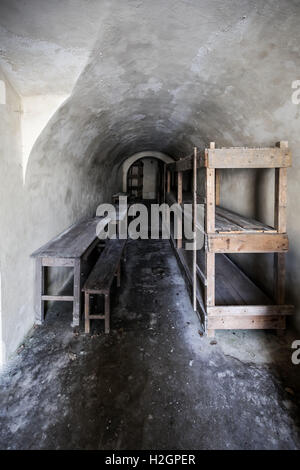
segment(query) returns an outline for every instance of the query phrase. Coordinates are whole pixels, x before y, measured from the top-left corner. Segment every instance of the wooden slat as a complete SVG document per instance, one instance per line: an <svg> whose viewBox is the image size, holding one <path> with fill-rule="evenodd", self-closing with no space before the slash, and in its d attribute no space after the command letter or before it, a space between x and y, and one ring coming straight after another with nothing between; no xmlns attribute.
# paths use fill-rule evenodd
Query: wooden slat
<svg viewBox="0 0 300 470"><path fill-rule="evenodd" d="M170 193L171 187L171 174L169 170L167 172L167 193Z"/></svg>
<svg viewBox="0 0 300 470"><path fill-rule="evenodd" d="M228 329L285 329L285 316L274 315L266 316L262 316L248 315L239 317L233 316L207 317L207 327L209 330Z"/></svg>
<svg viewBox="0 0 300 470"><path fill-rule="evenodd" d="M177 202L180 206L181 205L183 200L182 197L182 187L183 183L182 178L182 173L180 170L177 174ZM182 226L181 222L180 217L177 217L177 234L182 233ZM182 237L181 237L177 239L177 248L180 249L182 248Z"/></svg>
<svg viewBox="0 0 300 470"><path fill-rule="evenodd" d="M74 265L74 259L66 258L53 258L43 257L42 260L42 266L47 267L73 267Z"/></svg>
<svg viewBox="0 0 300 470"><path fill-rule="evenodd" d="M43 295L42 298L43 301L69 301L73 302L74 298L73 296L54 295Z"/></svg>
<svg viewBox="0 0 300 470"><path fill-rule="evenodd" d="M279 252L284 252L288 251L288 238L286 234L270 233L255 233L235 234L237 233L217 234L213 233L207 235L208 243L208 248L211 253L256 253Z"/></svg>
<svg viewBox="0 0 300 470"><path fill-rule="evenodd" d="M122 256L123 251L125 246L126 240L107 240L106 245L103 251L94 267L85 284L83 289L85 292L103 294L108 294L116 272Z"/></svg>
<svg viewBox="0 0 300 470"><path fill-rule="evenodd" d="M227 222L235 224L240 231L251 230L274 232L277 230L267 225L255 220L238 214L232 211L225 209L221 207L216 207L216 215L223 218Z"/></svg>
<svg viewBox="0 0 300 470"><path fill-rule="evenodd" d="M172 172L184 171L193 170L193 153L192 155L182 158L174 162L167 164L167 169ZM204 154L199 154L201 153L197 152L197 166L198 168L206 166L205 165L205 159Z"/></svg>
<svg viewBox="0 0 300 470"><path fill-rule="evenodd" d="M194 147L193 164L193 207L192 205L193 225L192 224L194 241L193 250L193 306L195 312L197 309L197 236L196 232L197 220L197 156L198 152L196 147Z"/></svg>
<svg viewBox="0 0 300 470"><path fill-rule="evenodd" d="M289 149L283 148L222 148L220 149L206 149L207 155L207 166L210 168L276 168L291 167L291 153Z"/></svg>
<svg viewBox="0 0 300 470"><path fill-rule="evenodd" d="M258 316L290 315L294 314L294 306L290 305L229 305L224 306L215 306L207 308L207 314L214 317L225 316L239 316L243 315Z"/></svg>
<svg viewBox="0 0 300 470"><path fill-rule="evenodd" d="M218 170L216 170L215 175L215 202L218 207L220 204L220 171Z"/></svg>

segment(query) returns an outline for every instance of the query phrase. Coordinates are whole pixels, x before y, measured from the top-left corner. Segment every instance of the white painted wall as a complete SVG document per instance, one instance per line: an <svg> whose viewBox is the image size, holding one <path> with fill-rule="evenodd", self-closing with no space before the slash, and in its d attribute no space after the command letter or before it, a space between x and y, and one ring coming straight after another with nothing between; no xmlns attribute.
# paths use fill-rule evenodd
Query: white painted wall
<svg viewBox="0 0 300 470"><path fill-rule="evenodd" d="M35 142L43 129L57 110L70 95L65 94L58 95L48 95L26 96L22 98L22 117L21 121L22 139L22 156L23 176L23 180L25 183L26 172L29 156Z"/></svg>

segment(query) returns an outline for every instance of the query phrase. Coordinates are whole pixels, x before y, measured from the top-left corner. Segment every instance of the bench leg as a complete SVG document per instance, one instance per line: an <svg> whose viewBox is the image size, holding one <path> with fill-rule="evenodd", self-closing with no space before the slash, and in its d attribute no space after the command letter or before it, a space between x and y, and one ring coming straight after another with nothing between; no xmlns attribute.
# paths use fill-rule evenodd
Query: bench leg
<svg viewBox="0 0 300 470"><path fill-rule="evenodd" d="M213 329L208 329L207 332L207 337L213 337L211 338L215 337L215 330Z"/></svg>
<svg viewBox="0 0 300 470"><path fill-rule="evenodd" d="M110 331L110 296L111 295L107 294L105 296L105 333L109 333Z"/></svg>
<svg viewBox="0 0 300 470"><path fill-rule="evenodd" d="M36 259L35 286L35 320L36 324L40 325L43 324L44 320L44 301L42 300L42 296L44 293L44 268L42 264L42 258L38 257Z"/></svg>
<svg viewBox="0 0 300 470"><path fill-rule="evenodd" d="M90 333L90 320L89 316L90 304L90 300L89 293L85 292L85 332L86 334Z"/></svg>
<svg viewBox="0 0 300 470"><path fill-rule="evenodd" d="M73 327L79 326L80 308L80 300L81 292L80 288L81 280L81 266L80 259L75 259L74 266L74 290L73 311L73 321L71 325Z"/></svg>
<svg viewBox="0 0 300 470"><path fill-rule="evenodd" d="M121 263L119 263L117 270L117 287L120 287L121 283Z"/></svg>

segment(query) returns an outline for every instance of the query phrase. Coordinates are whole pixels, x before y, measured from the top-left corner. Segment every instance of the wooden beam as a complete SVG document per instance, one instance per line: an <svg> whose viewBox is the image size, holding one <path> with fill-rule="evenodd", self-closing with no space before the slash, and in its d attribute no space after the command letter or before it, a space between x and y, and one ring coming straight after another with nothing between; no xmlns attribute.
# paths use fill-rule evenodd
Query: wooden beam
<svg viewBox="0 0 300 470"><path fill-rule="evenodd" d="M220 233L207 233L208 248L209 252L214 253L256 253L279 252L284 252L288 251L289 244L287 234L268 233L228 233L224 234Z"/></svg>
<svg viewBox="0 0 300 470"><path fill-rule="evenodd" d="M215 203L218 207L220 204L220 170L215 170Z"/></svg>
<svg viewBox="0 0 300 470"><path fill-rule="evenodd" d="M294 306L290 305L231 305L229 306L216 306L207 308L207 312L208 316L216 317L235 316L242 316L246 315L255 316L286 315L290 315L294 314Z"/></svg>
<svg viewBox="0 0 300 470"><path fill-rule="evenodd" d="M42 300L45 301L69 301L73 302L74 298L73 296L55 295L42 295Z"/></svg>
<svg viewBox="0 0 300 470"><path fill-rule="evenodd" d="M197 156L198 154L197 147L194 147L193 166L193 222L192 220L194 242L193 251L193 306L195 312L197 309L197 236L196 232L197 228Z"/></svg>
<svg viewBox="0 0 300 470"><path fill-rule="evenodd" d="M239 316L241 317L233 316L207 317L207 325L208 331L212 330L225 329L285 329L285 316L273 315L275 316L262 316L248 315L246 316Z"/></svg>
<svg viewBox="0 0 300 470"><path fill-rule="evenodd" d="M291 166L291 153L289 149L285 148L223 148L219 149L206 149L207 159L207 166L210 168L283 168Z"/></svg>
<svg viewBox="0 0 300 470"><path fill-rule="evenodd" d="M66 258L58 258L42 257L42 266L47 267L74 267L74 259Z"/></svg>
<svg viewBox="0 0 300 470"><path fill-rule="evenodd" d="M170 193L171 187L171 174L169 170L167 172L167 193Z"/></svg>
<svg viewBox="0 0 300 470"><path fill-rule="evenodd" d="M177 174L177 201L178 205L182 206L182 188L183 190L182 183L182 173L180 170ZM182 234L182 221L180 217L177 217L177 234L181 233ZM182 248L182 236L181 237L177 239L177 248L180 249Z"/></svg>

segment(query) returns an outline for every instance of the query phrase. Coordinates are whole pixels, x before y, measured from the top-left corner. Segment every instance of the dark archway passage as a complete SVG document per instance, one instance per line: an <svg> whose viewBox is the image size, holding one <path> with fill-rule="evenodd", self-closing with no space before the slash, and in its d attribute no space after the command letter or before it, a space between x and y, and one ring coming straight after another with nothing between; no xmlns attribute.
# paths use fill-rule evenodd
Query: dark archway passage
<svg viewBox="0 0 300 470"><path fill-rule="evenodd" d="M66 306L56 305L49 313L45 326L37 330L29 337L8 371L2 376L0 386L1 415L0 448L111 449L214 449L225 448L262 449L293 449L300 445L296 427L297 411L294 405L290 407L284 391L284 383L280 383L271 365L266 363L267 351L272 349L272 355L278 366L284 364L289 386L297 378L286 358L287 347L274 336L266 347L266 356L255 359L240 351L242 338L231 333L218 337L218 344L211 344L210 340L199 335L197 323L184 282L168 241L146 240L142 241L129 241L128 256L121 289L115 298L112 314L112 333L104 336L101 321L94 324L91 337L80 331L74 334L69 327L71 313Z"/></svg>

